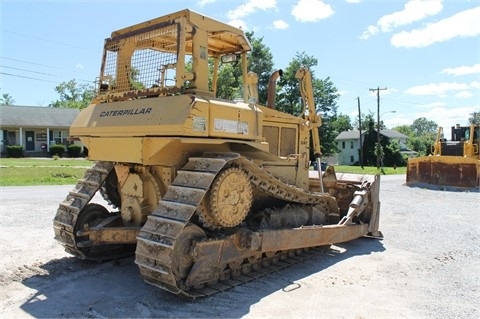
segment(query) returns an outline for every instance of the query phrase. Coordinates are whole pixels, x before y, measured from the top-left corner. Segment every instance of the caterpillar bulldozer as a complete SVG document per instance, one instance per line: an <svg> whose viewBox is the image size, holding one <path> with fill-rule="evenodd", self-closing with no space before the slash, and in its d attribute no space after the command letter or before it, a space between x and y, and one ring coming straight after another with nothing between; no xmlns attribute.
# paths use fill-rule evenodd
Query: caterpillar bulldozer
<svg viewBox="0 0 480 319"><path fill-rule="evenodd" d="M435 141L432 147L432 154L428 156L409 159L408 162L406 178L406 184L415 187L424 187L434 189L461 190L480 190L480 124L472 124L468 126L455 125L451 127L451 139L447 140L444 136L443 127L439 127Z"/></svg>
<svg viewBox="0 0 480 319"><path fill-rule="evenodd" d="M302 66L297 73L304 110L299 117L275 110L275 84L282 71L275 71L270 77L267 107L258 104L257 75L247 72L247 54L252 47L242 30L186 9L113 32L105 41L100 74L95 98L89 106L82 110L70 128L70 138L80 140L88 149L88 157L94 163L59 205L53 221L55 237L69 253L79 258L102 261L133 255L144 281L170 292L192 298L207 296L284 267L312 253L312 249L364 237L383 238L379 228L379 175L337 174L331 166L324 171L310 170L310 141L313 140L313 151L319 163L320 141L318 130L322 120L315 110L310 71ZM216 97L219 67L228 62L241 67L243 96L238 100L227 100ZM103 203L91 200L97 193L101 194Z"/></svg>

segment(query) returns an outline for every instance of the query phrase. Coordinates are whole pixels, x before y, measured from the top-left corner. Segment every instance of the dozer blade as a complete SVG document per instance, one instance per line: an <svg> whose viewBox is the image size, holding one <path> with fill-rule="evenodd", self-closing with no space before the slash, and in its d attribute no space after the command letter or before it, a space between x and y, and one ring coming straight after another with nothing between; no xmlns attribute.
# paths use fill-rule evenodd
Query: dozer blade
<svg viewBox="0 0 480 319"><path fill-rule="evenodd" d="M355 214L362 223L368 224L368 233L364 236L381 239L383 236L379 229L380 201L379 202L380 179L379 175L358 174L336 173L333 166L329 166L322 174L322 179L324 191L335 197L340 213L338 217L338 223L341 224L349 214L353 207L356 206L355 199L361 193L362 203L361 207L355 207ZM320 191L320 181L318 171L309 171L309 183L311 191ZM328 216L332 221L336 216Z"/></svg>
<svg viewBox="0 0 480 319"><path fill-rule="evenodd" d="M419 158L409 159L407 168L406 181L406 185L414 187L421 187L440 190L478 190L480 186L480 160L473 158L454 156L428 156Z"/></svg>

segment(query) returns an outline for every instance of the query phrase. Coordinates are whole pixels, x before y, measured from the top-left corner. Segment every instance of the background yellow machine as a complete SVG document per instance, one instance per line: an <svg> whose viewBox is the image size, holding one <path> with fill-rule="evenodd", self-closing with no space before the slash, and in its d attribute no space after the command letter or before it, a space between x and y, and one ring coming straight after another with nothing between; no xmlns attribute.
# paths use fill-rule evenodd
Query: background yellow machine
<svg viewBox="0 0 480 319"><path fill-rule="evenodd" d="M341 242L364 236L382 237L378 228L379 214L379 176L344 175L339 179L331 166L324 174L310 170L309 145L313 137L314 154L320 155L320 140L317 132L321 122L315 110L309 69L300 68L297 73L305 111L298 117L277 111L271 97L266 108L257 104L257 76L247 72L247 53L252 49L242 30L187 10L184 10L114 32L105 42L97 94L92 104L82 111L70 128L71 137L81 140L89 149L89 159L96 162L60 204L54 220L55 237L72 255L93 260L106 260L132 254L143 278L148 282L171 292L191 297L204 296L226 289L255 276L282 267L309 248ZM238 63L242 68L243 96L239 101L228 101L215 97L220 63ZM98 190L110 205L101 205L90 201ZM275 81L282 72L272 73L269 97L275 96Z"/></svg>
<svg viewBox="0 0 480 319"><path fill-rule="evenodd" d="M439 127L435 143L432 148L432 154L428 156L410 159L408 161L406 180L408 186L415 186L435 188L450 188L454 190L475 190L480 188L480 124L472 124L469 126L455 126L451 128L451 140L444 138L443 128Z"/></svg>

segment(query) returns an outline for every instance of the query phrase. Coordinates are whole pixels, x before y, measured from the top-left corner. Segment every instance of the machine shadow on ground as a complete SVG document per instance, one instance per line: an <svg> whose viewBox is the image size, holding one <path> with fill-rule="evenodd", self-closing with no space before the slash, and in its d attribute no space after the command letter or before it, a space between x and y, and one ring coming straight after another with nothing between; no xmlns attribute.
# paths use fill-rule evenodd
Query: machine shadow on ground
<svg viewBox="0 0 480 319"><path fill-rule="evenodd" d="M250 307L266 296L281 290L287 292L293 284L297 290L302 287L295 281L319 273L333 265L351 257L386 251L381 240L364 238L333 246L327 250L316 250L310 258L273 273L268 274L244 284L208 297L191 300L169 293L146 283L141 278L133 257L102 263L91 262L69 257L53 260L42 265L35 275L24 278L21 283L37 292L20 307L33 317L173 317L211 318L240 317L249 313Z"/></svg>

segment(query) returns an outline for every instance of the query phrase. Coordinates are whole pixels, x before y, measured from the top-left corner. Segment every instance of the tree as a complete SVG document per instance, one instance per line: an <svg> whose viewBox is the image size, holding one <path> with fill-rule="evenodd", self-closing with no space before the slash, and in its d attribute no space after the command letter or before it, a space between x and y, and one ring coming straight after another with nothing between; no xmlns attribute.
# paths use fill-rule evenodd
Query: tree
<svg viewBox="0 0 480 319"><path fill-rule="evenodd" d="M248 63L247 67L248 71L256 73L258 77L258 99L257 103L261 105L266 105L267 101L269 79L273 68L273 58L269 48L262 43L263 38L254 38L254 32L246 32L246 35L252 46L252 51L247 54ZM217 97L230 100L237 98L243 97L242 92L242 72L240 63L227 63L219 65L217 88ZM210 65L209 69L213 70L213 61L209 60ZM208 78L211 84L212 75Z"/></svg>
<svg viewBox="0 0 480 319"><path fill-rule="evenodd" d="M435 135L436 134L438 127L437 123L433 122L435 121L428 120L424 117L423 117L415 119L411 127L412 132L417 136L428 135L430 135L428 134Z"/></svg>
<svg viewBox="0 0 480 319"><path fill-rule="evenodd" d="M372 116L366 118L365 126L366 124L365 133L363 139L363 164L367 166L375 166L377 159L376 149L377 141L377 134L375 126L375 122Z"/></svg>
<svg viewBox="0 0 480 319"><path fill-rule="evenodd" d="M16 102L15 101L11 95L7 93L3 93L1 98L0 99L0 105L3 106L12 105Z"/></svg>
<svg viewBox="0 0 480 319"><path fill-rule="evenodd" d="M78 85L74 79L67 82L63 82L55 87L55 91L60 95L60 99L56 101L52 101L49 106L53 107L74 108L82 109L89 105L94 96L94 90L93 86L88 84L84 84Z"/></svg>
<svg viewBox="0 0 480 319"><path fill-rule="evenodd" d="M392 129L394 130L405 135L411 137L409 136L413 135L413 132L410 125L401 125L394 128Z"/></svg>
<svg viewBox="0 0 480 319"><path fill-rule="evenodd" d="M269 48L263 44L263 38L254 38L254 32L246 32L246 35L252 46L252 50L249 54L248 59L248 70L257 74L258 78L258 97L259 99L258 104L263 105L267 105L268 88L269 80L272 73L274 64L272 54Z"/></svg>
<svg viewBox="0 0 480 319"><path fill-rule="evenodd" d="M480 110L477 112L473 112L471 117L469 117L468 122L468 123L473 124L480 124Z"/></svg>
<svg viewBox="0 0 480 319"><path fill-rule="evenodd" d="M389 143L384 148L384 165L389 166L405 166L406 162L402 155L400 151L401 150L401 146L398 140L392 140L388 141L388 139L385 140Z"/></svg>
<svg viewBox="0 0 480 319"><path fill-rule="evenodd" d="M315 77L314 72L311 70L314 101L317 112L321 114L322 120L322 126L320 127L321 151L323 155L328 156L336 153L337 149L335 138L337 135L332 125L332 120L336 118L337 113L337 102L339 95L336 88L328 77L322 80ZM295 78L295 74L300 67L306 67L312 70L318 63L317 59L308 55L304 52L301 53L297 52L294 58L285 69L282 77L278 80L279 92L276 107L279 110L297 116L301 114L303 108L298 79Z"/></svg>
<svg viewBox="0 0 480 319"><path fill-rule="evenodd" d="M435 141L438 128L438 125L433 121L428 120L424 117L414 119L414 122L410 125L404 125L393 128L399 132L408 136L407 145L408 148L417 152L419 156L423 156L427 155L431 153L431 146Z"/></svg>
<svg viewBox="0 0 480 319"><path fill-rule="evenodd" d="M361 126L362 131L366 131L368 128L368 124L370 120L374 121L376 126L375 112L370 111L369 110L367 114L364 113L361 115L362 127ZM356 117L353 125L358 131L359 126L358 117ZM383 121L380 121L380 129L382 130L386 129L386 126L385 126Z"/></svg>
<svg viewBox="0 0 480 319"><path fill-rule="evenodd" d="M332 128L336 131L337 135L344 131L354 130L353 129L353 127L351 123L350 118L348 115L343 114L339 114L339 115L333 118L332 119Z"/></svg>
<svg viewBox="0 0 480 319"><path fill-rule="evenodd" d="M235 67L231 64L223 64L219 69L217 88L217 97L224 98L222 99L232 100L240 95L240 87L238 79L235 75Z"/></svg>

